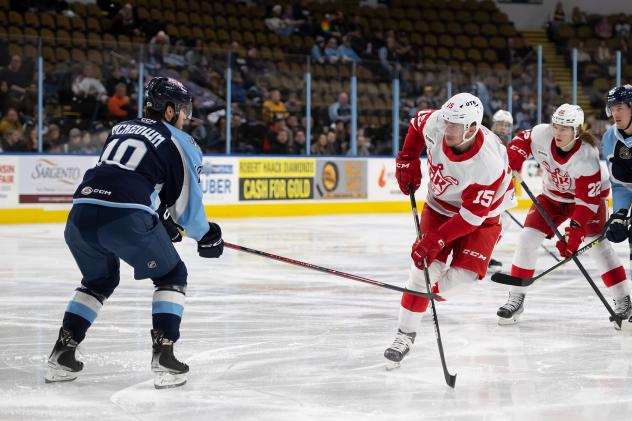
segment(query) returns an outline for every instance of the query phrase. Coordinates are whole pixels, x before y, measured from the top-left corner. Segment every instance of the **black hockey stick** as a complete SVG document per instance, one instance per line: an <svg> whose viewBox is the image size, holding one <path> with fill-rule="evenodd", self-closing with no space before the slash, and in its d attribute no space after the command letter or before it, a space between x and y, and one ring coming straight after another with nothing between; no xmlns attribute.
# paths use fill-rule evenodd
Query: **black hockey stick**
<svg viewBox="0 0 632 421"><path fill-rule="evenodd" d="M452 388L455 388L456 376L449 373L446 362L440 333L439 324L434 299L430 298L431 306L436 337L445 379L446 383ZM415 196L414 195L414 191L410 183L408 187L414 221L417 233L417 238L421 241L421 232ZM424 275L428 294L431 294L431 283L425 258L424 260Z"/></svg>
<svg viewBox="0 0 632 421"><path fill-rule="evenodd" d="M530 278L522 278L503 273L495 273L491 276L491 280L494 282L507 285L526 287L531 285L535 281L539 279L563 265L573 260L573 258L578 256L584 253L590 249L596 246L604 240L605 236L602 235L581 248L572 256L560 261L548 269L534 277Z"/></svg>
<svg viewBox="0 0 632 421"><path fill-rule="evenodd" d="M582 274L585 278L609 313L612 321L614 321L621 329L621 318L615 313L598 288L577 257L573 256L572 258ZM565 243L566 241L537 199L518 173L514 172L515 179L518 180L525 191L531 199L543 218L559 240Z"/></svg>
<svg viewBox="0 0 632 421"><path fill-rule="evenodd" d="M507 210L505 211L512 220L522 229L524 228L524 225L513 215ZM562 261L557 256L557 255L542 244L541 247L552 257L558 262Z"/></svg>
<svg viewBox="0 0 632 421"><path fill-rule="evenodd" d="M439 299L441 298L438 294L427 293L411 290L393 285L351 274L346 273L333 269L327 268L281 256L276 255L242 246L224 242L224 246L236 250L252 254L269 258L275 260L311 269L349 279L400 292L406 293L424 298L435 299Z"/></svg>

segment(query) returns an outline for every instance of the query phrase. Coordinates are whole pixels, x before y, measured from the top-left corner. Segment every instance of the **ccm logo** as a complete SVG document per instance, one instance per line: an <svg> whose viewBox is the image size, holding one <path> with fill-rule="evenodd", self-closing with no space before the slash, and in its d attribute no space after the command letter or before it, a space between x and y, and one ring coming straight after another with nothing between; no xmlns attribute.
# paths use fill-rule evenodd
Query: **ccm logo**
<svg viewBox="0 0 632 421"><path fill-rule="evenodd" d="M478 258L482 260L486 260L487 258L487 257L475 251L473 251L469 249L464 249L463 252L463 254L471 256L475 258Z"/></svg>
<svg viewBox="0 0 632 421"><path fill-rule="evenodd" d="M409 163L396 163L396 167L399 168L406 168L410 167L411 164Z"/></svg>

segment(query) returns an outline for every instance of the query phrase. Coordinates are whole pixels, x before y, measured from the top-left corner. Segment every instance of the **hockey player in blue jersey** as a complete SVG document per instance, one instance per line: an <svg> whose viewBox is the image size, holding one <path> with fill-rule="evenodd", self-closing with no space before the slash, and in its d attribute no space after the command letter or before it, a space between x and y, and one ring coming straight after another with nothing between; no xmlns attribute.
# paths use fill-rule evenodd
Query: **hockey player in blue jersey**
<svg viewBox="0 0 632 421"><path fill-rule="evenodd" d="M602 146L602 153L607 162L612 184L613 206L614 213L611 224L607 226L606 237L613 242L621 242L627 239L630 241L631 252L630 257L632 266L632 238L630 234L630 226L628 216L628 211L632 203L632 85L626 85L611 89L608 94L606 108L607 115L613 118L614 124L608 128L603 137ZM628 308L627 317L632 316L632 307L628 296ZM632 269L630 274L632 278Z"/></svg>
<svg viewBox="0 0 632 421"><path fill-rule="evenodd" d="M187 281L187 270L172 243L181 239L178 227L183 228L188 236L198 242L198 252L201 257L217 258L224 252L220 226L207 220L203 206L199 175L202 165L202 152L191 137L180 129L191 116L191 98L185 87L177 80L160 77L147 82L144 101L144 118L123 122L113 127L96 166L88 171L75 193L64 236L83 278L65 312L57 340L48 361L47 382L74 380L84 364L75 358L75 350L96 318L100 309L119 283L119 263L121 259L133 267L135 279L151 278L154 285L151 334L153 349L151 368L155 374L154 383L156 388L180 386L186 382L187 365L179 361L173 354L173 345L179 338Z"/></svg>

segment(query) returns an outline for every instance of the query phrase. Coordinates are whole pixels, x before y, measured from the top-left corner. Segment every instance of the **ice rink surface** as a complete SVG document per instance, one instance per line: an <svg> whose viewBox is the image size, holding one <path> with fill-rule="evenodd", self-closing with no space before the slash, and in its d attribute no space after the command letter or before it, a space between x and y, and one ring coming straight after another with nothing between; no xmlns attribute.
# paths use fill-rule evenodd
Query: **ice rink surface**
<svg viewBox="0 0 632 421"><path fill-rule="evenodd" d="M67 303L81 278L63 240L63 224L0 226L0 280L0 420L144 420L151 421L170 420L469 420L535 421L552 420L630 420L632 416L632 338L612 329L606 310L572 263L532 285L520 325L498 327L496 309L506 301L507 288L484 279L467 295L437 305L448 366L458 377L454 391L444 383L431 317L423 319L415 346L399 370L385 372L382 353L394 338L400 295L395 292L227 249L220 260L198 258L194 241L186 239L177 246L190 272L187 303L176 354L191 366L188 383L179 389L154 390L149 367L152 285L150 280L134 281L129 267L123 264L121 285L106 304L79 350L86 367L77 381L63 384L44 384L45 362L53 344ZM410 214L219 220L227 241L403 286L408 272L410 245L415 236ZM508 271L519 231L514 225L495 253ZM554 262L541 250L537 273ZM618 253L627 268L627 244L615 245ZM602 289L591 259L581 258Z"/></svg>

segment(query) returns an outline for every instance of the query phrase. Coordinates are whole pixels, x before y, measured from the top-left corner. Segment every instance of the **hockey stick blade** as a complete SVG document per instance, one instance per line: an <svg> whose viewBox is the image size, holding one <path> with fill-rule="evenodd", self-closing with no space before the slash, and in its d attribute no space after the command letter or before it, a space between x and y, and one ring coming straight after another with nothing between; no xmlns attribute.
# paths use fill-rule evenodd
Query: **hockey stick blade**
<svg viewBox="0 0 632 421"><path fill-rule="evenodd" d="M536 276L531 278L522 278L503 273L494 273L491 277L491 281L501 284L524 287L530 286L534 281L546 275L561 266L569 262L596 246L604 240L606 236L602 235L597 238L578 250L577 252L570 257L560 261L548 269Z"/></svg>
<svg viewBox="0 0 632 421"><path fill-rule="evenodd" d="M497 272L499 273L495 273L491 276L491 280L496 283L513 286L525 287L530 285L538 278L522 278L503 273Z"/></svg>

